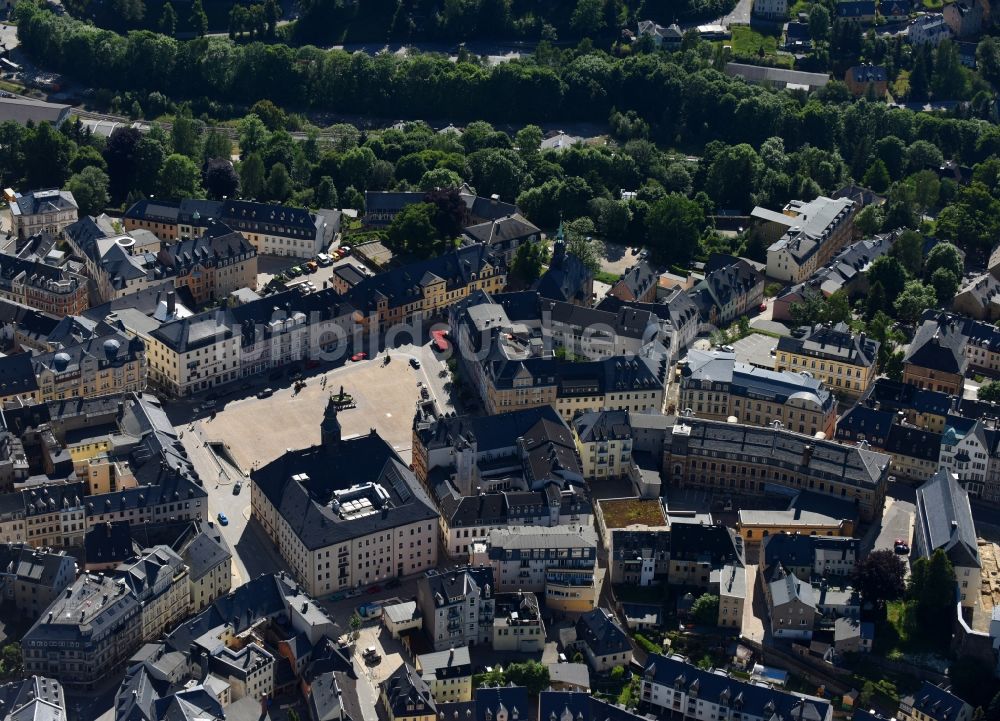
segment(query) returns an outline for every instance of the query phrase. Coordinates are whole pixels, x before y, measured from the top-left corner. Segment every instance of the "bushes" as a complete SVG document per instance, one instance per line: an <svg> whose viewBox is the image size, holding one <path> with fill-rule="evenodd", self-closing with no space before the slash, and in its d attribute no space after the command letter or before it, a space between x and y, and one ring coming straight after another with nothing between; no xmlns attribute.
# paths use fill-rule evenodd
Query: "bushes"
<svg viewBox="0 0 1000 721"><path fill-rule="evenodd" d="M649 640L643 635L639 633L635 633L633 637L637 644L647 652L659 654L663 653L663 648Z"/></svg>

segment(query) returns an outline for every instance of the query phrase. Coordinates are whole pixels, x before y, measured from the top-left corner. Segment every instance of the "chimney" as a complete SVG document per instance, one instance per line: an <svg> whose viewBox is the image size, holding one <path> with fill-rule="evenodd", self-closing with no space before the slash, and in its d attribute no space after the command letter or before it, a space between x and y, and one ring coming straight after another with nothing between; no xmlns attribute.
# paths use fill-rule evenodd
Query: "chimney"
<svg viewBox="0 0 1000 721"><path fill-rule="evenodd" d="M808 466L810 462L813 450L812 444L807 444L803 446L801 465L804 466Z"/></svg>
<svg viewBox="0 0 1000 721"><path fill-rule="evenodd" d="M111 538L112 534L112 524L108 521L106 524L106 534L107 538Z"/></svg>
<svg viewBox="0 0 1000 721"><path fill-rule="evenodd" d="M168 316L172 316L175 312L176 308L176 294L174 290L172 290L167 293L166 305L167 303L167 312Z"/></svg>

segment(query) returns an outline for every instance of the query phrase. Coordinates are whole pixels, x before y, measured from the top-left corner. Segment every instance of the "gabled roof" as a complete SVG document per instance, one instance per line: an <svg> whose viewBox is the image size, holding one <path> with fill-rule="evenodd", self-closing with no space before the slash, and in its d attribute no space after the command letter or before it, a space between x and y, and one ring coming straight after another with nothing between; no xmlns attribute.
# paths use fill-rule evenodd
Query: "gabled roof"
<svg viewBox="0 0 1000 721"><path fill-rule="evenodd" d="M630 653L632 649L628 636L615 619L606 609L599 607L580 616L576 624L576 630L577 640L585 644L595 656L603 656Z"/></svg>
<svg viewBox="0 0 1000 721"><path fill-rule="evenodd" d="M921 712L934 721L955 721L964 709L971 712L970 708L964 701L953 694L927 681L923 681L918 692L902 698L901 703L904 708L908 706Z"/></svg>
<svg viewBox="0 0 1000 721"><path fill-rule="evenodd" d="M925 314L904 357L904 363L947 373L964 375L968 365L963 346L968 340L964 331L964 319L960 316L928 310Z"/></svg>
<svg viewBox="0 0 1000 721"><path fill-rule="evenodd" d="M954 566L977 567L981 565L968 491L959 484L957 476L942 467L931 479L917 489L916 505L917 509L914 534L916 538L915 550L929 557L936 549L943 549Z"/></svg>

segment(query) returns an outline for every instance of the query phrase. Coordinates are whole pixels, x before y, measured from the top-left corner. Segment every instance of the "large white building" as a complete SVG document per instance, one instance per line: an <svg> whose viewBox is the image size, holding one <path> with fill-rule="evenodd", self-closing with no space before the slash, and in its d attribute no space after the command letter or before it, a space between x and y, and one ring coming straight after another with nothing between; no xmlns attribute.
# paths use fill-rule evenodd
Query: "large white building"
<svg viewBox="0 0 1000 721"><path fill-rule="evenodd" d="M342 438L337 413L331 401L321 426L321 445L291 451L251 473L251 508L253 513L305 589L315 597L429 570L437 565L438 552L437 525L438 512L414 476L390 445L375 432L352 438Z"/></svg>

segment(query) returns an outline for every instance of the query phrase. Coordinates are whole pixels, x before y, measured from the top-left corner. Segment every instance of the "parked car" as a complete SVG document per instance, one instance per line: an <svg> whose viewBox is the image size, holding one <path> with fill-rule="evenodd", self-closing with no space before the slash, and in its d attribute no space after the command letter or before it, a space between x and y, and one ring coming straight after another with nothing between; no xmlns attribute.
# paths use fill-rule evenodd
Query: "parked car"
<svg viewBox="0 0 1000 721"><path fill-rule="evenodd" d="M225 513L220 512L217 517L219 524L223 526L227 526L229 522L228 518Z"/></svg>
<svg viewBox="0 0 1000 721"><path fill-rule="evenodd" d="M286 272L288 276L293 278L301 276L303 273L301 269L297 265L287 270Z"/></svg>
<svg viewBox="0 0 1000 721"><path fill-rule="evenodd" d="M902 555L906 555L910 553L910 548L908 544L902 538L897 538L894 542L894 549L895 553Z"/></svg>
<svg viewBox="0 0 1000 721"><path fill-rule="evenodd" d="M257 395L258 398L261 399L267 398L272 396L274 392L272 388L268 387L259 391Z"/></svg>
<svg viewBox="0 0 1000 721"><path fill-rule="evenodd" d="M351 356L351 360L356 362L364 360L367 358L367 353L363 352L359 352Z"/></svg>
<svg viewBox="0 0 1000 721"><path fill-rule="evenodd" d="M320 253L317 257L317 261L318 265L325 267L331 265L334 259L328 254L324 253Z"/></svg>
<svg viewBox="0 0 1000 721"><path fill-rule="evenodd" d="M373 665L377 664L381 661L381 657L376 648L374 647L368 647L363 651L362 656L366 663Z"/></svg>
<svg viewBox="0 0 1000 721"><path fill-rule="evenodd" d="M309 273L313 273L317 271L319 266L315 261L309 261L305 264L305 268Z"/></svg>
<svg viewBox="0 0 1000 721"><path fill-rule="evenodd" d="M421 365L418 359L414 358L411 358L409 362L411 366L415 369L420 369Z"/></svg>
<svg viewBox="0 0 1000 721"><path fill-rule="evenodd" d="M237 481L234 485L233 491L233 495L239 495L242 489L242 483L241 481Z"/></svg>

